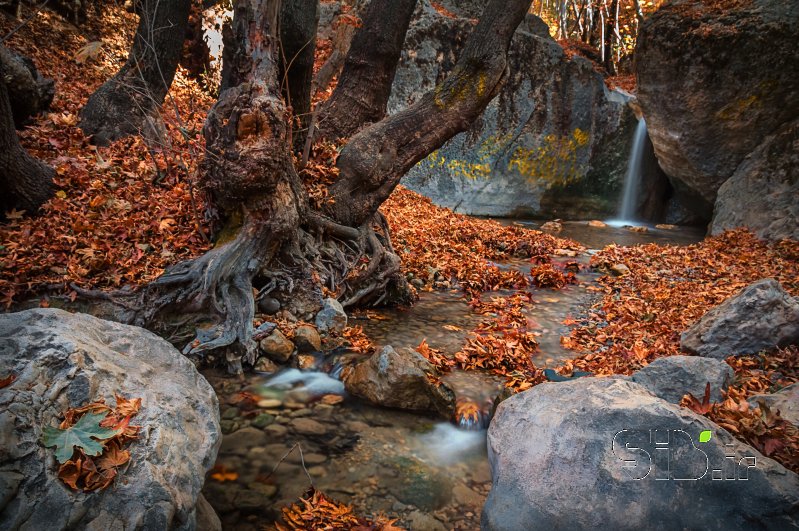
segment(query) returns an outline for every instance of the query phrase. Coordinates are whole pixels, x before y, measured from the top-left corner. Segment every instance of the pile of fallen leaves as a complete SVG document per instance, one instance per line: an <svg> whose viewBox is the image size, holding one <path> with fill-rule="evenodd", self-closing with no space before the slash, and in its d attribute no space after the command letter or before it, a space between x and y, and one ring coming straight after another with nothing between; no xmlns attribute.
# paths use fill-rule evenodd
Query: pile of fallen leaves
<svg viewBox="0 0 799 531"><path fill-rule="evenodd" d="M138 412L141 406L141 399L128 399L115 395L116 404L113 408L107 405L101 400L76 408L69 409L65 414L64 419L57 428L49 426L44 428L42 440L45 447L56 447L55 456L60 465L57 476L72 489L88 492L103 489L110 485L124 465L130 461L130 453L125 447L132 441L137 439L140 427L129 425L130 421Z"/></svg>
<svg viewBox="0 0 799 531"><path fill-rule="evenodd" d="M140 137L120 140L105 148L94 148L78 127L78 113L90 94L123 65L138 19L120 6L97 3L99 11L77 30L46 9L3 44L30 57L44 76L55 79L55 98L50 109L19 133L23 147L56 169L55 197L44 205L41 215L33 220L24 212L8 212L8 223L0 224L0 302L5 306L40 293L69 291L69 283L98 288L117 287L124 283L142 283L156 278L169 264L201 254L208 247L204 217L205 202L193 183L203 146L201 126L214 99L179 70L162 111L168 134L165 146L147 146ZM0 17L0 34L5 34L19 22L10 17Z"/></svg>
<svg viewBox="0 0 799 531"><path fill-rule="evenodd" d="M296 503L282 509L284 523L276 523L275 527L280 531L328 530L332 531L345 529L357 531L401 531L401 528L394 525L395 521L379 515L372 520L356 515L352 506L337 501L326 496L322 492L311 487Z"/></svg>
<svg viewBox="0 0 799 531"><path fill-rule="evenodd" d="M581 246L575 242L514 225L506 226L496 221L478 219L455 213L448 209L434 205L431 200L399 185L381 208L389 224L394 246L402 260L403 271L409 278L421 281L425 289L446 289L456 282L469 294L506 289L519 289L526 286L526 278L516 270L499 268L493 262L510 260L514 258L528 258L546 261L557 249L582 250Z"/></svg>
<svg viewBox="0 0 799 531"><path fill-rule="evenodd" d="M584 354L575 360L575 367L597 374L629 374L657 358L680 353L680 334L709 310L753 282L768 277L776 279L790 294L799 295L799 242L787 241L772 243L759 240L748 231L738 230L711 237L697 244L682 247L651 244L633 247L609 246L592 258L592 266L609 271L614 264L626 265L630 271L621 276L605 276L600 279L606 293L568 337L562 338L563 345Z"/></svg>

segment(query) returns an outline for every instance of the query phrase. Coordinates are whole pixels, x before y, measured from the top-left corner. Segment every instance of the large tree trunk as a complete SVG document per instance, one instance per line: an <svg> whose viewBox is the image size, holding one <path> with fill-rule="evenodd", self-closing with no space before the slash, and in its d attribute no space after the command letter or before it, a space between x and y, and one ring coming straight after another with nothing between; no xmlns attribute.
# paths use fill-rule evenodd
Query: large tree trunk
<svg viewBox="0 0 799 531"><path fill-rule="evenodd" d="M81 127L86 134L92 135L95 143L105 145L117 139L132 135L141 134L150 137L161 137L161 121L158 112L171 85L180 59L191 4L191 0L137 0L134 7L140 19L132 48L125 64L116 75L101 86L90 98L80 113Z"/></svg>
<svg viewBox="0 0 799 531"><path fill-rule="evenodd" d="M341 71L346 57L349 51L354 35L356 31L356 27L352 24L345 22L339 17L335 32L332 38L332 45L333 49L331 55L320 68L317 73L312 86L312 95L318 91L327 89L334 77Z"/></svg>
<svg viewBox="0 0 799 531"><path fill-rule="evenodd" d="M19 128L26 124L32 116L47 109L52 101L54 94L54 81L40 75L33 62L28 58L0 45L0 65L2 65L9 100L15 126Z"/></svg>
<svg viewBox="0 0 799 531"><path fill-rule="evenodd" d="M324 103L320 113L318 137L331 139L348 138L368 123L378 122L384 117L403 43L417 0L372 0L368 6L361 28L355 33L336 88L330 98Z"/></svg>
<svg viewBox="0 0 799 531"><path fill-rule="evenodd" d="M297 150L302 150L310 121L313 73L315 54L317 29L319 17L318 0L283 0L280 15L280 38L281 42L280 71L281 87L294 116L299 119L299 128L293 131L293 144Z"/></svg>
<svg viewBox="0 0 799 531"><path fill-rule="evenodd" d="M490 0L453 68L445 80L413 105L363 130L349 140L338 158L340 177L330 190L331 203L329 215L340 224L357 226L367 220L387 198L410 168L459 132L466 130L498 92L504 82L507 65L507 53L513 33L524 17L530 5L530 0Z"/></svg>
<svg viewBox="0 0 799 531"><path fill-rule="evenodd" d="M30 213L35 213L38 209L53 193L52 181L54 174L54 170L29 154L19 143L12 117L12 111L5 82L5 68L0 62L0 217L7 211L13 208L25 210Z"/></svg>
<svg viewBox="0 0 799 531"><path fill-rule="evenodd" d="M277 73L275 26L278 3L255 0L238 0L230 41L240 45L226 50L228 56L227 88L210 112L205 131L208 152L204 164L204 185L228 215L228 225L213 250L196 259L177 265L133 296L139 298L129 321L175 339L174 329L196 327L196 338L183 351L191 355L226 348L226 358L232 371L241 371L241 362L254 363L257 348L253 339L254 287L260 296L273 292L289 309L300 308L302 300L321 301L321 284L337 294L343 305L379 303L395 295L408 296L407 285L400 273L400 260L392 248L388 226L378 209L406 171L416 162L468 127L501 87L506 71L506 56L512 34L530 6L530 0L491 0L450 76L415 105L354 135L339 157L340 179L330 188L337 201L326 213L312 211L294 168L288 143L288 111L281 98ZM306 316L309 306L294 315Z"/></svg>

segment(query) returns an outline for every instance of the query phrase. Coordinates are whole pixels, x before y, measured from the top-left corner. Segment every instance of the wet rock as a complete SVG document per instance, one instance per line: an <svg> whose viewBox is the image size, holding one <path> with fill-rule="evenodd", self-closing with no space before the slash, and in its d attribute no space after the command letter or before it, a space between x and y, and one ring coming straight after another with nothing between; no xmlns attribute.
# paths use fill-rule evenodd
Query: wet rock
<svg viewBox="0 0 799 531"><path fill-rule="evenodd" d="M411 457L400 457L388 465L398 473L398 478L387 486L387 490L398 500L408 505L412 505L423 511L428 512L441 508L449 502L451 498L452 484L444 475L437 472L421 461Z"/></svg>
<svg viewBox="0 0 799 531"><path fill-rule="evenodd" d="M299 325L294 332L294 343L300 352L313 352L320 351L322 347L321 339L316 329L310 325Z"/></svg>
<svg viewBox="0 0 799 531"><path fill-rule="evenodd" d="M761 0L721 5L698 0L682 0L670 3L647 18L640 31L636 51L637 94L660 165L678 190L690 195L695 201L693 208L709 218L720 186L733 174L747 155L784 124L796 118L799 105L796 89L799 84L799 56L796 52L796 36L799 31L799 12L794 3L777 0ZM752 206L768 203L758 199ZM763 40L764 31L770 37Z"/></svg>
<svg viewBox="0 0 799 531"><path fill-rule="evenodd" d="M722 359L728 356L754 354L762 350L799 343L799 300L789 295L775 279L763 279L748 286L716 307L707 312L704 316L681 335L681 345L684 350L703 356Z"/></svg>
<svg viewBox="0 0 799 531"><path fill-rule="evenodd" d="M799 427L799 383L795 383L773 394L757 395L750 397L749 402L752 407L755 407L762 402L772 410L778 410L782 418Z"/></svg>
<svg viewBox="0 0 799 531"><path fill-rule="evenodd" d="M483 530L527 530L532 522L542 529L702 529L786 529L794 525L799 497L799 476L745 444L732 438L729 433L705 418L656 397L634 382L609 378L582 378L568 382L544 383L510 398L500 405L488 431L488 452L492 470L492 488L482 512ZM655 442L669 443L670 459L666 462L655 456ZM711 431L711 440L699 443L699 433Z"/></svg>
<svg viewBox="0 0 799 531"><path fill-rule="evenodd" d="M246 455L251 448L264 445L268 442L268 437L262 430L252 427L247 427L238 430L224 437L220 450L220 454L225 454Z"/></svg>
<svg viewBox="0 0 799 531"><path fill-rule="evenodd" d="M336 299L328 298L323 301L323 308L316 314L315 322L317 329L321 332L325 333L331 331L341 332L347 325L347 316L341 304Z"/></svg>
<svg viewBox="0 0 799 531"><path fill-rule="evenodd" d="M276 363L270 359L266 357L260 357L257 361L254 367L255 371L267 373L273 373L279 371L280 367Z"/></svg>
<svg viewBox="0 0 799 531"><path fill-rule="evenodd" d="M278 424L272 424L267 426L264 431L273 438L279 438L285 435L289 431L285 426Z"/></svg>
<svg viewBox="0 0 799 531"><path fill-rule="evenodd" d="M0 315L0 364L4 375L15 374L16 380L0 392L0 459L3 463L0 478L0 529L192 529L196 526L197 507L205 475L216 459L220 438L218 403L214 390L189 361L170 344L147 330L54 309L39 309ZM71 491L57 477L58 467L51 448L41 446L42 427L58 425L59 416L69 409L101 398L113 403L115 394L142 398L142 407L134 422L144 427L142 436L129 445L133 458L113 487L96 494Z"/></svg>
<svg viewBox="0 0 799 531"><path fill-rule="evenodd" d="M460 483L459 483L454 486L452 492L454 500L457 504L464 506L477 507L481 507L485 501L484 497L468 487Z"/></svg>
<svg viewBox="0 0 799 531"><path fill-rule="evenodd" d="M761 238L775 240L787 238L799 240L799 120L795 120L765 140L761 145L740 164L733 175L719 188L710 230L711 234L718 234L726 230L744 226Z"/></svg>
<svg viewBox="0 0 799 531"><path fill-rule="evenodd" d="M221 420L220 423L221 432L226 435L238 429L238 423L232 420Z"/></svg>
<svg viewBox="0 0 799 531"><path fill-rule="evenodd" d="M447 529L441 522L432 516L417 510L410 513L406 518L410 526L411 531L446 531Z"/></svg>
<svg viewBox="0 0 799 531"><path fill-rule="evenodd" d="M437 375L437 371L428 361L415 351L405 348L396 350L387 345L381 351L374 354L367 360L358 364L344 376L344 384L347 391L351 394L365 399L377 405L402 409L430 411L439 413L449 418L454 407L455 397L451 389L444 382L437 385L430 382L428 375Z"/></svg>
<svg viewBox="0 0 799 531"><path fill-rule="evenodd" d="M259 429L262 429L268 426L274 422L275 418L273 415L266 413L261 413L255 417L252 421L252 426Z"/></svg>
<svg viewBox="0 0 799 531"><path fill-rule="evenodd" d="M281 400L273 398L269 398L265 399L257 401L257 406L264 409L275 408L282 406L283 402Z"/></svg>
<svg viewBox="0 0 799 531"><path fill-rule="evenodd" d="M592 220L587 223L588 227L597 228L606 228L607 224L601 221L596 220Z"/></svg>
<svg viewBox="0 0 799 531"><path fill-rule="evenodd" d="M305 435L322 435L327 432L327 428L322 424L312 419L306 418L296 418L289 423L290 427L297 433Z"/></svg>
<svg viewBox="0 0 799 531"><path fill-rule="evenodd" d="M221 521L211 505L208 502L202 494L198 498L196 506L196 527L197 531L222 531L222 526Z"/></svg>
<svg viewBox="0 0 799 531"><path fill-rule="evenodd" d="M230 420L234 419L238 416L239 412L237 408L233 407L227 407L223 412L221 416L222 420Z"/></svg>
<svg viewBox="0 0 799 531"><path fill-rule="evenodd" d="M720 402L724 399L721 391L726 389L734 377L734 372L730 366L722 360L693 356L670 356L657 359L632 375L631 380L641 385L656 396L671 403L679 404L684 394L690 393L701 400L704 395L706 384L710 382L711 388L710 400L714 402Z"/></svg>
<svg viewBox="0 0 799 531"><path fill-rule="evenodd" d="M622 263L618 263L611 266L610 271L614 276L623 276L629 273L630 271L629 267Z"/></svg>
<svg viewBox="0 0 799 531"><path fill-rule="evenodd" d="M561 221L549 221L541 225L540 230L547 232L558 233L562 231L563 227Z"/></svg>
<svg viewBox="0 0 799 531"><path fill-rule="evenodd" d="M233 500L233 505L235 509L241 510L247 512L261 512L269 510L272 504L268 496L265 496L262 492L246 489L238 489Z"/></svg>
<svg viewBox="0 0 799 531"><path fill-rule="evenodd" d="M264 297L258 300L258 309L265 314L270 315L274 315L279 311L281 307L280 303L277 299L270 297Z"/></svg>
<svg viewBox="0 0 799 531"><path fill-rule="evenodd" d="M294 350L294 344L286 338L284 334L278 330L274 330L270 335L260 341L260 348L269 358L278 363L284 363L288 361Z"/></svg>
<svg viewBox="0 0 799 531"><path fill-rule="evenodd" d="M456 136L410 170L403 180L404 184L440 204L462 213L480 215L575 219L609 216L615 213L636 120L628 104L630 96L618 91L608 91L601 76L587 59L567 56L539 18L529 15L514 34L509 51L509 76L499 93L466 131ZM417 101L450 71L474 26L469 17L448 17L437 12L428 1L420 1L405 38L404 49L395 76L388 108L391 115Z"/></svg>
<svg viewBox="0 0 799 531"><path fill-rule="evenodd" d="M248 485L248 489L259 494L260 495L267 498L271 498L275 496L278 490L276 486L259 482L254 482L249 484Z"/></svg>

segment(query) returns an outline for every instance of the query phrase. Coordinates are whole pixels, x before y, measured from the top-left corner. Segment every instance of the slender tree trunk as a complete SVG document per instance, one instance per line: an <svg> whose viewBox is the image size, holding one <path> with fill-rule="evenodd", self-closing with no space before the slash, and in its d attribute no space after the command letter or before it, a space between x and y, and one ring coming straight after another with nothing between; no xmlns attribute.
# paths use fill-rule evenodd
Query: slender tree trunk
<svg viewBox="0 0 799 531"><path fill-rule="evenodd" d="M203 75L207 73L210 69L211 63L210 50L207 43L204 38L202 3L195 0L192 2L180 61L180 65L188 71L189 76L196 80L202 80Z"/></svg>
<svg viewBox="0 0 799 531"><path fill-rule="evenodd" d="M0 218L7 210L16 209L24 210L30 213L35 213L42 204L53 195L52 181L54 174L54 170L29 154L19 143L12 116L12 112L5 80L5 69L0 62Z"/></svg>
<svg viewBox="0 0 799 531"><path fill-rule="evenodd" d="M614 22L614 13L616 13L618 8L618 0L611 0L610 10L606 12L604 32L603 57L604 67L610 75L615 75L615 64L613 56L613 47L615 23Z"/></svg>
<svg viewBox="0 0 799 531"><path fill-rule="evenodd" d="M336 88L320 111L319 128L320 137L331 139L350 137L366 124L377 122L384 117L403 43L417 0L372 0L369 4L361 27L355 34Z"/></svg>
<svg viewBox="0 0 799 531"><path fill-rule="evenodd" d="M299 119L299 128L293 131L293 144L299 152L303 148L310 120L314 60L315 56L317 27L319 18L318 0L283 0L280 15L280 34L281 46L280 77L284 95L292 110L293 115Z"/></svg>
<svg viewBox="0 0 799 531"><path fill-rule="evenodd" d="M529 9L530 0L491 0L465 45L457 62L445 80L425 95L415 104L365 129L350 139L338 158L340 178L329 190L333 201L329 214L342 225L357 226L369 219L381 204L385 201L408 170L459 132L465 131L498 92L506 79L507 53L513 33Z"/></svg>
<svg viewBox="0 0 799 531"><path fill-rule="evenodd" d="M354 25L339 21L339 22L332 40L333 51L328 59L320 68L313 83L312 90L313 95L320 90L325 90L329 85L332 80L341 70L344 64L345 59L349 51L356 29Z"/></svg>
<svg viewBox="0 0 799 531"><path fill-rule="evenodd" d="M158 111L172 83L180 58L192 0L137 0L134 6L140 20L128 60L116 75L101 86L90 98L80 113L81 127L86 134L92 135L96 144L104 145L120 138L141 133L147 136L160 136L160 122Z"/></svg>

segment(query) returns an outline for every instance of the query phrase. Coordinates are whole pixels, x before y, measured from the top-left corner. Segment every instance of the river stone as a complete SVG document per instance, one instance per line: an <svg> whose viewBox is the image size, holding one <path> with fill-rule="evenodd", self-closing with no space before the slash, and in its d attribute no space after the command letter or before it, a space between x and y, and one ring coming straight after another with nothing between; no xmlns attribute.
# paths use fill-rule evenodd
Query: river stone
<svg viewBox="0 0 799 531"><path fill-rule="evenodd" d="M288 361L294 350L294 344L289 340L285 336L280 330L276 329L268 336L260 341L260 348L270 359L278 363L284 363Z"/></svg>
<svg viewBox="0 0 799 531"><path fill-rule="evenodd" d="M732 176L719 189L710 230L711 234L718 234L726 230L744 226L761 238L775 240L787 238L799 240L799 120L795 120L767 139L741 163Z"/></svg>
<svg viewBox="0 0 799 531"><path fill-rule="evenodd" d="M144 329L106 321L84 314L72 314L58 309L38 309L0 315L0 363L4 374L15 374L17 379L0 393L0 529L194 529L197 522L197 503L207 470L214 464L220 443L219 404L214 391L189 360L166 341ZM128 445L133 459L110 488L90 494L72 491L58 479L53 449L41 446L42 428L56 425L66 410L101 398L114 403L114 393L130 398L142 397L142 408L132 423L143 426L140 438Z"/></svg>
<svg viewBox="0 0 799 531"><path fill-rule="evenodd" d="M235 431L226 435L223 439L220 450L220 454L225 454L246 455L251 448L266 445L269 437L261 430L255 427L247 427Z"/></svg>
<svg viewBox="0 0 799 531"><path fill-rule="evenodd" d="M454 408L455 398L453 392L445 383L433 384L427 376L437 376L437 371L425 358L413 350L406 348L395 349L389 345L373 354L369 359L359 363L344 376L344 384L347 392L381 406L403 409L437 412L449 418Z"/></svg>
<svg viewBox="0 0 799 531"><path fill-rule="evenodd" d="M466 214L500 216L534 216L540 218L587 219L615 215L636 122L635 116L628 106L631 97L618 91L609 91L589 60L578 56L568 57L558 43L549 36L547 26L538 17L529 14L514 34L509 51L509 77L499 93L466 131L457 135L411 169L402 181L404 185L432 199L434 203ZM394 114L417 101L449 73L474 26L470 16L453 18L438 13L427 0L419 2L407 33L387 109ZM647 185L640 190L655 189Z"/></svg>
<svg viewBox="0 0 799 531"><path fill-rule="evenodd" d="M695 202L693 206L709 219L720 186L733 174L747 155L784 124L796 118L799 111L799 55L796 51L796 37L799 33L799 2L779 0L757 0L723 3L700 0L674 0L665 4L646 18L639 33L636 50L637 95L659 163L677 189L691 195ZM752 206L756 208L762 202L758 198Z"/></svg>
<svg viewBox="0 0 799 531"><path fill-rule="evenodd" d="M425 512L432 512L446 505L451 499L452 484L446 476L436 471L428 465L416 458L402 456L387 464L396 474L396 478L386 482L386 487L393 496L405 504L412 505Z"/></svg>
<svg viewBox="0 0 799 531"><path fill-rule="evenodd" d="M483 530L528 530L533 522L537 529L726 529L792 529L799 514L799 476L738 440L706 418L656 397L638 384L623 379L586 377L567 382L543 383L502 402L488 430L488 455L492 470L492 488L481 515ZM700 444L699 433L710 430L712 439ZM655 457L655 442L664 443ZM670 459L662 456L663 448L669 448ZM714 481L712 477L739 479Z"/></svg>
<svg viewBox="0 0 799 531"><path fill-rule="evenodd" d="M722 390L726 390L729 384L734 379L734 372L730 366L722 360L693 356L670 356L656 359L651 363L633 374L630 380L641 385L658 397L669 402L678 404L686 393L690 393L701 400L704 395L706 384L710 382L711 388L710 399L714 402L719 402L723 400Z"/></svg>
<svg viewBox="0 0 799 531"><path fill-rule="evenodd" d="M771 410L779 410L781 417L799 428L799 381L786 387L776 393L760 395L755 395L749 398L749 402L752 407L756 407L760 402L764 402Z"/></svg>
<svg viewBox="0 0 799 531"><path fill-rule="evenodd" d="M306 324L297 327L294 332L294 342L300 352L311 352L320 351L322 347L320 336L315 327Z"/></svg>
<svg viewBox="0 0 799 531"><path fill-rule="evenodd" d="M748 286L719 305L713 308L681 335L681 345L684 350L702 356L722 359L731 355L743 355L754 354L760 351L799 343L799 300L789 295L775 279L763 279Z"/></svg>
<svg viewBox="0 0 799 531"><path fill-rule="evenodd" d="M341 303L337 300L333 298L326 298L323 303L323 308L317 314L315 320L316 328L321 332L325 333L332 331L341 332L347 325L347 316Z"/></svg>

